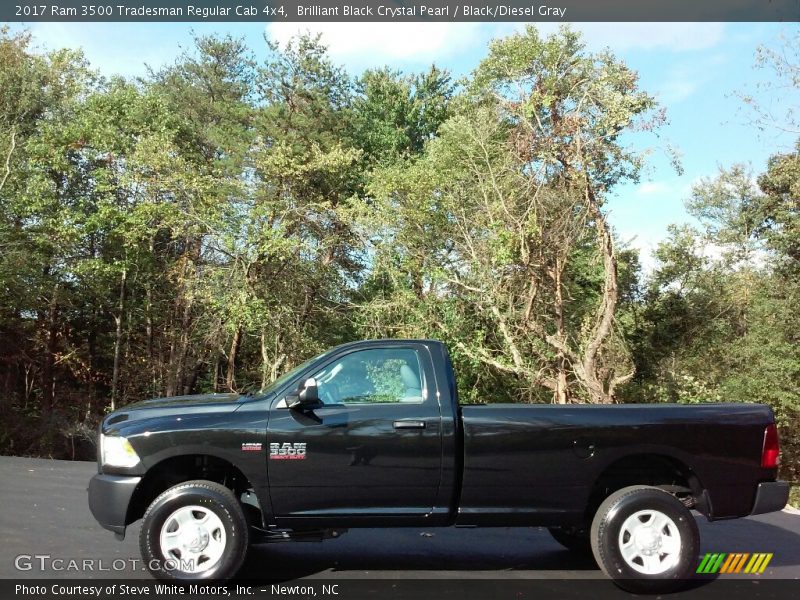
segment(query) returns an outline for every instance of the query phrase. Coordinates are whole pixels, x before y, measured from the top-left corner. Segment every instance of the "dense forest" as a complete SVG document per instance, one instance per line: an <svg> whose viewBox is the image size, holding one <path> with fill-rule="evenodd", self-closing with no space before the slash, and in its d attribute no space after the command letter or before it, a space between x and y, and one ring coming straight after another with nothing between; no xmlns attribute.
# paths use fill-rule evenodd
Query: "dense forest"
<svg viewBox="0 0 800 600"><path fill-rule="evenodd" d="M800 358L800 154L778 148L766 165L730 165L695 185L686 203L699 226L675 225L655 253L656 267L644 274L636 250L620 246L605 206L617 185L638 181L645 156L622 143L628 135L654 135L666 116L629 67L608 52L592 53L569 28L545 38L532 29L493 42L475 72L459 82L435 66L414 75L382 68L354 77L332 61L318 38L301 35L284 47L267 42L267 60L259 62L243 41L225 36L196 37L194 46L169 65L136 80L101 77L76 50L37 51L26 32L0 31L0 453L87 458L99 417L109 410L151 396L257 389L309 356L334 344L365 337L436 337L450 344L462 400L571 403L757 401L774 407L784 442L783 477L798 481ZM795 87L800 79L800 61L764 51L760 65ZM756 105L753 127L766 127Z"/></svg>

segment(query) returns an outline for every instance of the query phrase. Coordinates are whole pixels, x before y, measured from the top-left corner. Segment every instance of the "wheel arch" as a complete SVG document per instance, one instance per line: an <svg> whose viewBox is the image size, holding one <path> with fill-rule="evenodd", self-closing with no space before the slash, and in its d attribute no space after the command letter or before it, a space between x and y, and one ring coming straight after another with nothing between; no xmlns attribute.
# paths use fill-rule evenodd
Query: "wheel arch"
<svg viewBox="0 0 800 600"><path fill-rule="evenodd" d="M687 507L696 509L707 517L711 512L710 500L706 490L696 472L682 459L663 452L656 451L631 453L616 458L603 467L596 477L588 495L586 510L586 517L590 522L597 507L609 496L616 491L625 487L636 485L646 485L663 489L671 493L684 502Z"/></svg>
<svg viewBox="0 0 800 600"><path fill-rule="evenodd" d="M192 453L168 457L151 466L137 486L129 504L126 519L126 526L142 517L150 504L163 492L173 486L189 481L201 479L216 482L230 489L239 500L252 524L263 526L264 514L256 493L250 481L238 467L224 458L210 454Z"/></svg>

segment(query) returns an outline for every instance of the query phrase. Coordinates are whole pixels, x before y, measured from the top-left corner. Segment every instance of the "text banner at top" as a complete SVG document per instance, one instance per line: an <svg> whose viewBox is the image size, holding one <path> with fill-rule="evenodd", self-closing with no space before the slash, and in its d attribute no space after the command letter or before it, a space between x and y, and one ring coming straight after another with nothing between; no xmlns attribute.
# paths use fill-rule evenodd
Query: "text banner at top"
<svg viewBox="0 0 800 600"><path fill-rule="evenodd" d="M311 0L307 1L255 0L107 0L94 3L84 0L1 0L0 5L0 22L167 22L171 21L220 22L355 22L473 21L492 22L526 21L577 22L734 22L748 21L797 22L800 16L800 0L558 0L551 2L508 0L500 2L473 0L450 1L446 0Z"/></svg>

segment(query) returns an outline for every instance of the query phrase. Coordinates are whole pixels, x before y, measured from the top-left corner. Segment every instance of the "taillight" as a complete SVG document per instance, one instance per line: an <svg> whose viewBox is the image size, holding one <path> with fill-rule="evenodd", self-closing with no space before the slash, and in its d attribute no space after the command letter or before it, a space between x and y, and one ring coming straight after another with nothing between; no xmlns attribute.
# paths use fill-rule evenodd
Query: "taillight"
<svg viewBox="0 0 800 600"><path fill-rule="evenodd" d="M763 445L761 463L762 468L777 468L779 460L780 451L778 435L777 429L775 424L770 424L765 428Z"/></svg>

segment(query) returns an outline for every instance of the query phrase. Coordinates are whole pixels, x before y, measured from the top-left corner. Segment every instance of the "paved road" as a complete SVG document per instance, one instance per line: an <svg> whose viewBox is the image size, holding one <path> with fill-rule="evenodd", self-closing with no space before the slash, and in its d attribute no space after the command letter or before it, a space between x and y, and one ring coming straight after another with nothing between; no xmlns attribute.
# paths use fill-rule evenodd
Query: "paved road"
<svg viewBox="0 0 800 600"><path fill-rule="evenodd" d="M318 543L282 544L254 547L244 568L244 576L293 578L394 579L596 579L601 574L592 560L574 557L551 539L546 530L535 528L444 529L425 530L400 528L353 530L341 538ZM115 559L138 558L138 523L129 528L127 537L122 543L97 525L87 508L85 487L95 468L94 463L0 457L0 578L114 578L147 576L131 566L124 570L96 573L79 570L42 570L34 559L30 570L18 571L15 567L16 556L46 554L56 559L104 559L107 569ZM800 514L785 512L711 524L699 518L703 552L774 552L774 558L762 578L800 579Z"/></svg>

